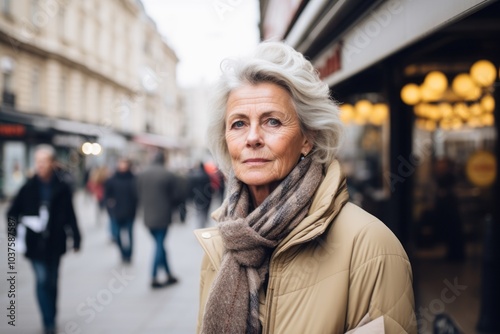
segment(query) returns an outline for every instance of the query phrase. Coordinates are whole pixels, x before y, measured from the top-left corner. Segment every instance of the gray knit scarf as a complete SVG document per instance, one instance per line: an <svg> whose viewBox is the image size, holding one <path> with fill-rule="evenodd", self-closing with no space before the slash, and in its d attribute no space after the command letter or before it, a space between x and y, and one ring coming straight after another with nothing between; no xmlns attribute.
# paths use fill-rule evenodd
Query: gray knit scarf
<svg viewBox="0 0 500 334"><path fill-rule="evenodd" d="M223 204L223 214L217 225L225 248L220 269L210 291L203 319L202 334L227 334L260 333L262 328L259 319L259 291L269 270L269 259L272 252L282 239L301 222L308 212L314 194L323 178L323 167L309 155L299 162L289 174L267 198L254 210L250 213L250 196L247 186L232 175L229 180L229 196Z"/></svg>

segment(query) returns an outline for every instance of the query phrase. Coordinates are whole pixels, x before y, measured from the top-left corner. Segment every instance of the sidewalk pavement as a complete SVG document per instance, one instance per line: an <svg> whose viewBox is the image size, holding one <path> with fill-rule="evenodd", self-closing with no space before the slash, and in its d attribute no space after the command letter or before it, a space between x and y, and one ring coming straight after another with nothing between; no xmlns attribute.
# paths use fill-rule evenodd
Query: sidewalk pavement
<svg viewBox="0 0 500 334"><path fill-rule="evenodd" d="M173 333L178 334L195 333L197 320L199 281L199 269L203 252L193 233L195 214L188 210L187 223L174 222L171 227L167 236L166 247L171 269L180 282L168 287L154 290L150 288L150 276L153 252L153 241L139 214L134 227L134 246L132 264L122 265L119 256L118 248L110 242L107 218L102 216L102 224L95 221L96 206L91 198L86 198L83 192L78 192L74 198L80 228L83 235L83 244L79 253L69 252L63 257L60 269L58 304L58 333L75 334L99 334L104 333L139 334ZM16 268L16 278L15 297L9 298L7 247L5 217L6 203L0 203L0 253L3 255L0 264L0 333L37 334L42 332L42 322L35 296L34 276L29 261L17 253L15 262ZM15 327L8 325L8 307L11 300L15 300L16 312Z"/></svg>

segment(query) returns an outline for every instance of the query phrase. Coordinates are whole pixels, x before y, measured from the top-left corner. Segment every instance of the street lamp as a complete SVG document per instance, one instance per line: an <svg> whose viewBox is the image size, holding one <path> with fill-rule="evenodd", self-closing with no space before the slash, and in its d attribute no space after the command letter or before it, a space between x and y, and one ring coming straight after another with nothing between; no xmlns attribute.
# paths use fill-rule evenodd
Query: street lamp
<svg viewBox="0 0 500 334"><path fill-rule="evenodd" d="M86 155L98 155L102 152L102 148L100 144L96 143L85 142L82 146L82 152Z"/></svg>
<svg viewBox="0 0 500 334"><path fill-rule="evenodd" d="M92 149L91 154L96 155L100 154L102 150L101 145L97 143L93 143L92 145Z"/></svg>
<svg viewBox="0 0 500 334"><path fill-rule="evenodd" d="M82 146L82 152L86 155L87 155L91 154L92 150L92 144L89 142L85 142Z"/></svg>

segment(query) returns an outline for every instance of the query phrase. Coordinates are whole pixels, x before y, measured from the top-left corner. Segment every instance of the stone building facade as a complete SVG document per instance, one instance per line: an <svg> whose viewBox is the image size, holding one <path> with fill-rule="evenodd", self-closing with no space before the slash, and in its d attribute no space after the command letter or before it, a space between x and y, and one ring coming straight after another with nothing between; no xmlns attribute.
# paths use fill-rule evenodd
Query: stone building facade
<svg viewBox="0 0 500 334"><path fill-rule="evenodd" d="M56 145L59 150L79 150L83 142L90 141L101 143L104 149L121 151L136 143L164 148L177 147L184 127L178 101L178 92L176 82L176 67L178 60L175 53L162 38L153 22L147 15L140 0L84 0L0 0L0 90L2 94L0 114L0 160L4 174L11 162L12 154L24 157L26 168L30 165L30 152L35 145L41 142L48 142ZM24 148L14 154L6 145Z"/></svg>

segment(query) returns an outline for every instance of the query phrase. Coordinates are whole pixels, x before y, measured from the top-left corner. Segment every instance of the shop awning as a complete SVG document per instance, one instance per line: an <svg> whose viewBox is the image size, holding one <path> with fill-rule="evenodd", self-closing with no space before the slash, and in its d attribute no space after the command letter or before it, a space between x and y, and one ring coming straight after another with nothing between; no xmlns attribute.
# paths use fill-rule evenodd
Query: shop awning
<svg viewBox="0 0 500 334"><path fill-rule="evenodd" d="M179 141L179 140L160 135L147 133L137 135L133 136L132 141L140 144L162 148L169 149L181 149L185 147L185 145Z"/></svg>
<svg viewBox="0 0 500 334"><path fill-rule="evenodd" d="M293 29L286 40L299 50L307 54L313 42L319 37L329 36L330 43L313 56L313 63L317 68L322 66L336 52L340 51L339 66L335 67L335 71L323 79L331 86L337 84L423 38L428 35L492 2L492 0L468 0L446 1L423 0L417 1L404 0L400 1L384 1L377 7L367 10L357 18L352 19L352 23L342 34L327 34L332 23L341 9L348 6L349 2L340 1L324 15L309 18L310 22L316 22L313 26L299 32ZM317 3L319 9L322 2L321 0L310 1L310 6ZM306 7L302 15L309 13ZM297 38L298 34L309 38Z"/></svg>
<svg viewBox="0 0 500 334"><path fill-rule="evenodd" d="M52 127L58 131L77 134L91 136L96 137L102 135L102 134L110 131L107 127L101 126L80 122L61 119L54 119Z"/></svg>
<svg viewBox="0 0 500 334"><path fill-rule="evenodd" d="M343 36L341 59L342 68L324 80L331 86L346 79L408 46L448 24L482 7L492 0L472 0L450 1L419 0L421 1L401 1L399 7L395 7L393 1L385 2L362 20L359 24Z"/></svg>

